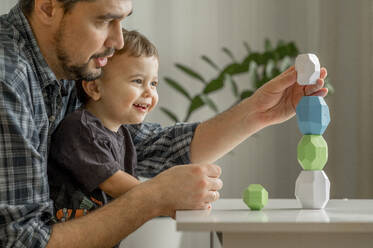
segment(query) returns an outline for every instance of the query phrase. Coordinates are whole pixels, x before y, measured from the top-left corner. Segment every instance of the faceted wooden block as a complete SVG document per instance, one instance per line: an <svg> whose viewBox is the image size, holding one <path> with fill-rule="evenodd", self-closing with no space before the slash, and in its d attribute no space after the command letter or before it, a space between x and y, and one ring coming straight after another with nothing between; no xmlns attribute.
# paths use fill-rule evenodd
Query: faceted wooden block
<svg viewBox="0 0 373 248"><path fill-rule="evenodd" d="M297 155L298 161L304 170L322 170L324 167L328 159L328 147L326 142L321 135L304 135L300 141L298 145L297 151Z"/></svg>
<svg viewBox="0 0 373 248"><path fill-rule="evenodd" d="M330 122L330 114L328 106L323 98L318 96L303 96L299 102L296 108L296 114L297 118L298 126L302 134L316 134L321 135L324 133Z"/></svg>
<svg viewBox="0 0 373 248"><path fill-rule="evenodd" d="M268 200L268 193L262 185L258 184L250 184L243 194L243 200L246 204L251 210L260 210L267 204Z"/></svg>
<svg viewBox="0 0 373 248"><path fill-rule="evenodd" d="M302 206L302 208L320 209L324 208L329 200L330 196L330 182L324 171L302 171L298 177L296 181L295 190L295 196L298 200Z"/></svg>
<svg viewBox="0 0 373 248"><path fill-rule="evenodd" d="M320 65L319 60L316 55L310 53L308 54L302 54L297 56L295 63L295 68L297 72L297 82L301 85L308 85L315 84L317 79L320 77Z"/></svg>

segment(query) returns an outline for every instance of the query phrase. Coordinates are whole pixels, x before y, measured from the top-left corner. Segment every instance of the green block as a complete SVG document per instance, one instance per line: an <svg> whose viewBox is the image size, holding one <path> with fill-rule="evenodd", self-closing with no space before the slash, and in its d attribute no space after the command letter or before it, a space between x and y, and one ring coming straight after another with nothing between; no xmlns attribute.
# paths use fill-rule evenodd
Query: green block
<svg viewBox="0 0 373 248"><path fill-rule="evenodd" d="M247 189L243 192L243 200L248 207L252 210L260 210L267 204L268 200L268 193L267 191L262 185L258 184L250 184Z"/></svg>
<svg viewBox="0 0 373 248"><path fill-rule="evenodd" d="M298 161L304 170L323 170L324 167L328 159L328 147L326 142L321 135L304 135L300 141L298 145L298 150L297 148L298 154Z"/></svg>

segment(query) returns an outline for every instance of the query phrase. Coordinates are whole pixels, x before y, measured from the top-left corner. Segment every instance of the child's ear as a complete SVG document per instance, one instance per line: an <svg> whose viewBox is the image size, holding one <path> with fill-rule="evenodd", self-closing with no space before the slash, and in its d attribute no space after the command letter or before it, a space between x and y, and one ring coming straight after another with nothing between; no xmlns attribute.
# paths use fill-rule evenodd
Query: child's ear
<svg viewBox="0 0 373 248"><path fill-rule="evenodd" d="M90 81L84 81L83 79L82 84L82 86L85 92L93 101L97 101L100 100L101 96L100 89L98 84L98 80Z"/></svg>

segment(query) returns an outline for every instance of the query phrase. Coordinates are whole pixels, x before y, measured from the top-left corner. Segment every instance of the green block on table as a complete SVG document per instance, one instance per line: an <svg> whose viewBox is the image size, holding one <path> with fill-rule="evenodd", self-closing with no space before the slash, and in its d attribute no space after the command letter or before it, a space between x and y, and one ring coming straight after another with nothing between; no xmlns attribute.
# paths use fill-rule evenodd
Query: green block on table
<svg viewBox="0 0 373 248"><path fill-rule="evenodd" d="M326 142L321 135L304 135L300 141L298 145L298 156L297 154L298 161L304 170L323 170L324 167L328 159L328 147Z"/></svg>
<svg viewBox="0 0 373 248"><path fill-rule="evenodd" d="M262 185L258 184L250 184L247 189L243 192L243 200L248 207L252 210L260 210L267 204L268 200L268 193L267 191Z"/></svg>

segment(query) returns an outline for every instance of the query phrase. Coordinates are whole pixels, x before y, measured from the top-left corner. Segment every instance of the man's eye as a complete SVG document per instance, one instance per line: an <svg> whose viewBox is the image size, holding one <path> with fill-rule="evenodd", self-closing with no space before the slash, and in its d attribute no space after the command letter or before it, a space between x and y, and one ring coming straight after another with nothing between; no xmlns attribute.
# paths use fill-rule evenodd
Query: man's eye
<svg viewBox="0 0 373 248"><path fill-rule="evenodd" d="M102 27L107 26L109 22L104 20L101 20L96 23L97 27Z"/></svg>
<svg viewBox="0 0 373 248"><path fill-rule="evenodd" d="M110 24L112 20L110 19L99 19L97 22L98 25L100 26L104 26Z"/></svg>
<svg viewBox="0 0 373 248"><path fill-rule="evenodd" d="M158 83L159 82L155 81L151 83L151 85L156 87L157 85L158 87Z"/></svg>

